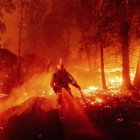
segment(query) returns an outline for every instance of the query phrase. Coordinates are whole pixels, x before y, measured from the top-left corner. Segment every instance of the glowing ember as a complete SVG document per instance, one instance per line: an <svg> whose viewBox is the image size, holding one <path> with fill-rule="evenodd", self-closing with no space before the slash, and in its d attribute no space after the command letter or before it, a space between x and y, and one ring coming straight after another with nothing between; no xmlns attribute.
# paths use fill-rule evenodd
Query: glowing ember
<svg viewBox="0 0 140 140"><path fill-rule="evenodd" d="M3 93L0 93L0 98L5 97L9 96L8 95Z"/></svg>
<svg viewBox="0 0 140 140"><path fill-rule="evenodd" d="M122 122L124 121L124 118L117 118L117 122L121 123Z"/></svg>
<svg viewBox="0 0 140 140"><path fill-rule="evenodd" d="M88 89L92 91L95 91L99 88L92 86L90 86Z"/></svg>
<svg viewBox="0 0 140 140"><path fill-rule="evenodd" d="M104 101L100 98L95 98L95 102L98 103L102 103Z"/></svg>

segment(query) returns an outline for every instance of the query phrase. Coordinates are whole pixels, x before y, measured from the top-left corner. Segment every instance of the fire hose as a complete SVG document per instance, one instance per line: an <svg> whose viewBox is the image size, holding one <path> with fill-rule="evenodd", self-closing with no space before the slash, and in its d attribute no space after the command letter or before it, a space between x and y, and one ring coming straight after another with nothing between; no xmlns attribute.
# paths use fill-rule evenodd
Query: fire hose
<svg viewBox="0 0 140 140"><path fill-rule="evenodd" d="M84 96L80 88L79 91L84 102L87 107L88 107L88 105Z"/></svg>
<svg viewBox="0 0 140 140"><path fill-rule="evenodd" d="M79 91L83 100L84 104L85 102L86 107L88 107L88 103L87 103L85 98L80 88ZM77 85L78 85L76 80L74 79L72 75L67 72L67 73Z"/></svg>

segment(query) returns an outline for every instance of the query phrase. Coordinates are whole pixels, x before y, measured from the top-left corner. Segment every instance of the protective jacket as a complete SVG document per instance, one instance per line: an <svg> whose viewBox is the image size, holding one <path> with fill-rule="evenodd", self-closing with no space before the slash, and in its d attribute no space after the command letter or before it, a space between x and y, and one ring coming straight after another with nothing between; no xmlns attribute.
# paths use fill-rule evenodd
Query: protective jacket
<svg viewBox="0 0 140 140"><path fill-rule="evenodd" d="M56 93L63 88L67 89L65 90L70 90L69 84L73 85L74 87L79 88L79 86L71 75L65 70L56 70L55 74L54 72L51 80L51 86L53 89L55 93Z"/></svg>

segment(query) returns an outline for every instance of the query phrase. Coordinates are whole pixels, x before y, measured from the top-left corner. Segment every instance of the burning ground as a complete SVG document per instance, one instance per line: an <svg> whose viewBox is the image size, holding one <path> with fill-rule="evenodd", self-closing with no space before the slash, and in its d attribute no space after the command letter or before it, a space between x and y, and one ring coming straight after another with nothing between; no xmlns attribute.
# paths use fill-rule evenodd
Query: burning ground
<svg viewBox="0 0 140 140"><path fill-rule="evenodd" d="M140 53L139 49L140 39L140 0L62 0L28 0L0 0L0 140L44 140L48 139L52 140L57 139L75 140L88 139L104 139L123 140L140 139L140 96L139 92L140 86ZM69 72L74 76L81 88L85 99L83 99L78 91L71 89L75 99L70 98L66 91L63 92L63 101L65 101L64 110L65 117L62 121L60 119L56 103L56 97L49 85L51 76L61 57Z"/></svg>
<svg viewBox="0 0 140 140"><path fill-rule="evenodd" d="M65 107L66 116L64 120L59 120L59 114L57 109L56 100L56 96L49 87L48 83L50 79L50 73L46 73L33 76L30 80L26 81L23 85L19 87L14 89L10 95L5 96L1 96L0 103L1 101L0 108L0 136L1 140L39 140L43 140L50 139L48 140L61 139L99 139L121 139L125 140L134 139L139 139L140 135L140 99L139 94L137 90L133 90L128 92L120 92L119 90L113 91L112 89L105 92L102 91L100 87L92 86L86 88L82 90L87 103L87 107L77 90L74 93L74 102L65 91L64 93Z"/></svg>

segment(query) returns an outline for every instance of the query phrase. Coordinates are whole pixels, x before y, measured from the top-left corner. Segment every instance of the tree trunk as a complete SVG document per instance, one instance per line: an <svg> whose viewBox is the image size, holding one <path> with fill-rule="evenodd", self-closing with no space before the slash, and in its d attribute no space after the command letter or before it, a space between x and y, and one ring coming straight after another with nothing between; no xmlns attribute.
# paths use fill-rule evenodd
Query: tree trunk
<svg viewBox="0 0 140 140"><path fill-rule="evenodd" d="M87 57L88 67L89 65L89 70L91 70L91 60L90 53L90 49L87 43L85 43L85 49Z"/></svg>
<svg viewBox="0 0 140 140"><path fill-rule="evenodd" d="M140 50L139 53L137 65L136 72L133 84L134 86L140 89Z"/></svg>
<svg viewBox="0 0 140 140"><path fill-rule="evenodd" d="M21 7L20 20L19 34L19 42L18 46L19 44L18 49L18 53L17 66L17 79L19 83L21 78L20 76L22 75L20 75L21 73L21 64L20 59L21 55L20 57L21 53L21 47L22 35L22 31L23 17L23 0L21 2Z"/></svg>
<svg viewBox="0 0 140 140"><path fill-rule="evenodd" d="M104 68L104 53L103 48L104 50L102 43L100 46L100 50L101 64L101 74L102 82L102 86L103 90L107 90L106 82Z"/></svg>
<svg viewBox="0 0 140 140"><path fill-rule="evenodd" d="M66 54L65 65L67 65L68 61L69 52L70 44L70 31L71 30L67 29L67 43Z"/></svg>
<svg viewBox="0 0 140 140"><path fill-rule="evenodd" d="M98 51L97 46L92 46L92 51L93 49L92 53L91 57L92 56L91 58L93 59L91 59L92 61L91 65L92 63L92 69L93 73L95 73L96 74L98 70L97 61L97 59L98 55L97 57Z"/></svg>
<svg viewBox="0 0 140 140"><path fill-rule="evenodd" d="M129 38L128 34L130 29L130 26L128 22L124 21L121 26L121 37L122 53L122 80L123 78L122 85L122 90L127 90L132 88L131 82L130 79L130 74L129 59Z"/></svg>

